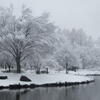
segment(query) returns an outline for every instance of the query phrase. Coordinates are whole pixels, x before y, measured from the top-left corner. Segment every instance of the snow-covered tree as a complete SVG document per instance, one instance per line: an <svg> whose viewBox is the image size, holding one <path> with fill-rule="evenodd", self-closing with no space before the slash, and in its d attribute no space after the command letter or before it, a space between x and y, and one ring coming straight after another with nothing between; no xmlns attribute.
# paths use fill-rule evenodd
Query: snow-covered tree
<svg viewBox="0 0 100 100"><path fill-rule="evenodd" d="M20 73L21 69L21 61L22 61L26 58L31 54L33 54L37 52L38 56L39 54L45 57L47 53L48 53L52 52L52 48L51 50L52 44L51 39L51 35L55 30L55 26L51 23L47 22L49 21L43 22L44 19L48 20L48 18L46 17L42 17L45 15L45 14L37 18L33 17L30 13L30 11L27 7L27 9L24 9L24 10L21 17L17 18L11 13L6 13L6 12L6 9L4 13L5 13L2 17L4 17L2 18L8 21L5 22L4 22L1 21L0 25L1 23L0 32L1 30L0 36L1 34L0 45L1 45L0 48L1 51L4 51L8 53L13 56L14 59L16 63L17 67L17 72ZM4 18L6 17L5 16L8 14L9 16L8 20ZM43 21L42 19L43 18Z"/></svg>

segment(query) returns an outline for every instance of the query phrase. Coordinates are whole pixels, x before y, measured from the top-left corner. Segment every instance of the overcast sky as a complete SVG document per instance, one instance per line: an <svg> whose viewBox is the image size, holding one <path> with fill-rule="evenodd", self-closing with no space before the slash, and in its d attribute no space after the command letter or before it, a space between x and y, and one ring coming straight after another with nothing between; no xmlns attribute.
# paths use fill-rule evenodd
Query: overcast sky
<svg viewBox="0 0 100 100"><path fill-rule="evenodd" d="M100 0L0 0L0 6L4 6L7 7L11 4L15 5L14 6L14 7L16 14L19 14L20 9L23 4L32 9L34 15L39 15L44 12L50 12L51 18L53 22L54 22L61 27L64 28L70 29L74 27L75 28L83 28L85 32L89 35L91 35L96 38L100 36Z"/></svg>

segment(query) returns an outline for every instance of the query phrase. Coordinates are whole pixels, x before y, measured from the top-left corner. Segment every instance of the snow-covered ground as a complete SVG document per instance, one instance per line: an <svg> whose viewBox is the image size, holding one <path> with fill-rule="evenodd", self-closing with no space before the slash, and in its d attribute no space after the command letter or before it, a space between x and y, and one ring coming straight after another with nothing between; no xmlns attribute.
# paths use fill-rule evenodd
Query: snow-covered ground
<svg viewBox="0 0 100 100"><path fill-rule="evenodd" d="M60 83L69 82L81 82L94 80L93 77L83 76L77 75L70 73L71 74L66 74L63 72L59 72L53 73L55 72L47 74L42 74L38 75L33 72L28 73L30 72L29 71L24 73L19 74L15 73L4 73L0 72L1 77L3 75L4 76L8 76L8 79L4 80L0 80L0 86L7 86L15 84L19 84L19 83L23 85L25 84L29 84L28 85L33 83L34 84L40 85L48 83L48 84L51 83L57 83L62 82ZM21 75L25 75L26 76L32 80L32 82L24 82L20 81L20 77Z"/></svg>
<svg viewBox="0 0 100 100"><path fill-rule="evenodd" d="M100 70L98 70L86 69L82 70L84 69L80 70L79 70L75 72L73 71L69 71L70 74L81 75L88 76L91 75L89 76L96 75L100 75Z"/></svg>

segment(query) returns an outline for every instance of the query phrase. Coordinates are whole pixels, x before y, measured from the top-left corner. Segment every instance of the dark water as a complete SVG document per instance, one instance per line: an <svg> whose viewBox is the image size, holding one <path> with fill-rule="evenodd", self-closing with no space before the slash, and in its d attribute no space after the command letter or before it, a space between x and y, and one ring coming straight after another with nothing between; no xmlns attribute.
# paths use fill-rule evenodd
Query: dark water
<svg viewBox="0 0 100 100"><path fill-rule="evenodd" d="M100 100L100 77L96 77L96 79L95 83L93 83L86 85L75 86L69 87L53 88L55 87L49 88L38 88L30 90L31 89L23 90L4 90L0 91L0 100Z"/></svg>

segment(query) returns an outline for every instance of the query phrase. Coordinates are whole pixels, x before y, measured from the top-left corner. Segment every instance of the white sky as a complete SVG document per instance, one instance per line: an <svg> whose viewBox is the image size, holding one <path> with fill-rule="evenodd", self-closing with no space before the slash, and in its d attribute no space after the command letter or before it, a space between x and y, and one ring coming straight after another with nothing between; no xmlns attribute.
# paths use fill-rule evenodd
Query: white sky
<svg viewBox="0 0 100 100"><path fill-rule="evenodd" d="M100 0L0 0L0 6L4 6L7 7L11 4L15 5L14 6L15 12L17 14L19 14L19 10L20 11L23 4L32 9L34 15L39 15L44 12L50 12L51 18L53 22L54 22L61 27L64 27L70 29L74 27L77 28L83 28L86 33L93 36L94 38L95 36L95 38L100 36Z"/></svg>

